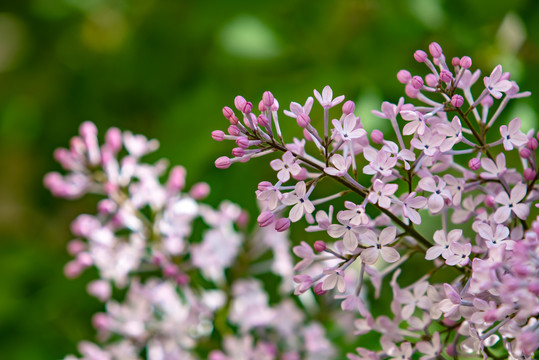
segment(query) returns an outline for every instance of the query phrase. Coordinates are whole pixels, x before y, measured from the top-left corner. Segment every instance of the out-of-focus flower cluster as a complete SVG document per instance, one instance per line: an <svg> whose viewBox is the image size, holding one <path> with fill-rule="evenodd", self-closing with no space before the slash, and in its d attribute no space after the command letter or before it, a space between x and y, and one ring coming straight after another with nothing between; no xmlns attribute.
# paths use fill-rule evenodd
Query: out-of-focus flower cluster
<svg viewBox="0 0 539 360"><path fill-rule="evenodd" d="M535 220L529 209L538 200L536 151L538 144L536 131L522 132L520 118L506 119L503 115L510 100L527 96L499 65L480 81L480 70L472 71L472 60L466 56L447 60L438 43L431 43L428 54L420 49L414 53L414 59L428 68L428 75L420 76L403 69L396 74L411 102L402 98L395 104L385 102L374 114L391 125L394 133L388 136L377 129L366 132L351 100L343 103L344 95L335 97L329 85L313 94L322 109L319 124L312 113L314 98L292 103L283 115L296 120L304 136L285 141L280 127L279 104L270 91L264 93L256 111L252 103L237 95L234 102L235 110L225 106L223 114L230 124L226 133L218 129L212 133L213 139L234 141L233 157L222 156L214 162L222 170L232 164L275 153L280 155L269 163L276 174L276 180L260 182L255 196L265 205L258 218L260 226L282 231L302 219L306 219L308 232L320 232L322 239L311 244L304 242L293 249L300 260L295 267L296 294L311 291L320 296L331 290L344 311L357 311L355 334L380 333L379 343L367 345L358 340L357 352L348 354L349 359L442 359L479 356L497 359L533 359L539 346L539 221ZM402 264L417 254L431 263L429 272L409 274L416 280L402 288L398 281ZM384 285L389 285L393 298L386 314L374 317L365 291L366 283L378 298ZM329 178L342 186L337 192L317 196L315 190ZM442 269L449 279L435 283L430 277ZM427 217L430 227L421 226ZM346 198L340 206L335 199Z"/></svg>
<svg viewBox="0 0 539 360"><path fill-rule="evenodd" d="M325 337L325 329L300 310L302 305L291 297L293 268L288 234L270 229L261 229L248 236L246 231L247 215L236 205L224 200L216 210L200 201L210 193L206 183L195 184L187 192L184 168L177 166L167 171L168 165L164 160L151 164L142 161L141 157L158 149L158 141L113 128L106 131L104 143L99 145L96 126L88 121L80 126L80 135L71 140L69 149L57 149L55 157L66 171L64 175L56 172L48 173L43 181L55 196L71 199L79 198L88 193L101 194L96 215L84 214L74 218L71 229L76 238L68 243L68 250L75 258L64 267L66 276L75 277L89 267L97 268L99 278L88 284L87 291L105 304L104 311L93 316L93 323L98 332L96 342L83 341L78 346L81 357L70 355L64 359L107 360L149 359L153 360L209 358L213 360L240 359L331 359L334 353L333 347ZM279 300L270 302L267 291L255 274L273 273L280 276Z"/></svg>

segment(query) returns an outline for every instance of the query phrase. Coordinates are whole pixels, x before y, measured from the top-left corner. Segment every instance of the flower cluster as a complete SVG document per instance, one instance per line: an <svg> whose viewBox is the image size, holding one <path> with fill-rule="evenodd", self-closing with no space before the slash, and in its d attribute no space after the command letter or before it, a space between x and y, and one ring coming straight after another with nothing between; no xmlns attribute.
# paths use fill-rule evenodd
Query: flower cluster
<svg viewBox="0 0 539 360"><path fill-rule="evenodd" d="M204 183L196 183L187 192L184 167L176 166L171 169L163 182L168 166L164 160L151 164L141 161L142 157L158 148L159 142L113 128L106 131L104 144L99 144L96 125L87 121L80 126L80 135L71 140L69 149L57 149L55 156L67 173L50 172L43 181L55 196L71 199L78 198L88 193L99 194L102 198L97 205L97 215L81 214L73 221L71 229L76 238L68 243L68 250L75 258L64 267L66 276L75 277L90 266L97 269L100 278L88 283L87 292L105 303L104 311L93 316L93 323L98 332L97 343L84 341L79 344L80 359L88 360L165 359L267 359L286 358L331 359L335 351L326 338L324 328L312 318L317 314L305 315L298 304L291 299L293 267L290 242L286 233L267 228L258 230L251 236L246 235L247 215L236 205L225 201L216 209L199 201L209 194L209 186ZM280 276L279 299L271 302L261 283L249 269L255 268L258 274L271 273ZM79 358L70 354L65 360Z"/></svg>
<svg viewBox="0 0 539 360"><path fill-rule="evenodd" d="M504 120L502 115L510 100L527 96L499 65L480 81L480 70L472 71L472 60L467 56L447 60L438 43L430 43L428 52L417 50L414 59L428 68L428 74L422 77L401 69L397 75L410 102L401 97L396 104L384 101L380 110L372 113L390 123L394 134L388 135L377 129L367 132L358 116L354 115L354 103L334 94L329 86L313 94L322 109L319 121L311 111L315 101L311 96L302 104L293 101L283 115L295 119L304 136L285 141L279 122L279 103L271 92L265 91L255 113L252 103L237 95L234 102L235 110L226 106L222 112L230 124L227 131L216 130L211 134L216 141L230 140L234 142L233 157L222 156L215 161L216 167L223 169L234 163L272 154L279 154L269 165L276 171L276 180L260 182L255 196L264 204L258 220L260 226L282 231L303 218L308 224L306 232L321 232L321 239L311 245L303 241L293 252L301 259L295 266L296 294L311 291L319 297L332 290L344 310L357 312L355 334L380 333L379 344L359 349L348 359L439 359L480 356L498 359L532 359L539 346L539 220L534 221L529 211L538 198L536 151L538 144L535 131L522 132L520 118ZM393 294L390 311L375 317L366 291L373 288L376 299L386 283ZM406 270L404 263L419 253L429 268L423 273L414 272L415 281L401 288L397 277ZM342 186L340 191L320 197L315 190L327 178ZM430 276L444 269L445 279L436 283ZM335 199L346 198L341 206Z"/></svg>

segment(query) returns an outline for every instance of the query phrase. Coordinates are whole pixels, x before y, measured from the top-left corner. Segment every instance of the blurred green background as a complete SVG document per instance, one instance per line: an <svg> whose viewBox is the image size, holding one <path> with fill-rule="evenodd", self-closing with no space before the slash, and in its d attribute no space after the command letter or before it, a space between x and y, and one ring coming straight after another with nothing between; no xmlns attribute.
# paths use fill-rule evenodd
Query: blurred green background
<svg viewBox="0 0 539 360"><path fill-rule="evenodd" d="M397 101L404 87L394 77L401 67L423 75L426 71L411 57L415 49L426 49L431 41L439 41L448 57L470 55L475 66L488 71L501 62L523 89L539 94L539 2L531 0L500 1L430 0L287 1L75 0L5 0L0 7L0 222L0 359L57 359L75 351L78 340L94 338L89 315L102 307L85 294L84 286L93 274L85 274L82 279L66 280L61 270L69 258L64 245L70 240L69 223L79 212L94 212L94 198L72 202L55 199L41 187L45 172L60 169L51 156L54 149L65 145L83 120L93 120L102 131L111 125L159 139L162 145L156 157L169 157L171 164L183 164L188 170L188 184L204 180L212 185L211 203L227 197L254 212L255 206L253 192L258 181L275 176L268 169L269 158L220 172L213 167L214 158L230 152L230 144L216 143L208 136L212 130L228 126L220 111L239 93L256 104L264 90L271 90L285 109L291 101L303 102L313 91L330 83L336 95L343 94L358 103L358 111L368 128L380 125L369 110L380 108L381 100ZM524 127L534 127L538 107L534 97L519 101L509 110L523 117ZM293 120L282 126L293 129Z"/></svg>

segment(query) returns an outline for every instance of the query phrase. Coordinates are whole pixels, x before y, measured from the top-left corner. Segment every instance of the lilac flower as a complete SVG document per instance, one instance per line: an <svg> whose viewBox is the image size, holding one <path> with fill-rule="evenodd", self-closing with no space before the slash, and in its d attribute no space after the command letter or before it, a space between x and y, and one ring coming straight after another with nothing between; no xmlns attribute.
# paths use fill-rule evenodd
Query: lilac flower
<svg viewBox="0 0 539 360"><path fill-rule="evenodd" d="M282 159L276 159L272 160L270 164L273 170L278 171L277 178L283 183L289 180L291 175L296 176L301 172L301 168L295 159L294 155L289 151L288 151L283 154Z"/></svg>
<svg viewBox="0 0 539 360"><path fill-rule="evenodd" d="M399 151L399 147L394 142L390 141L384 141L384 145L381 149L388 152L392 155L397 157L397 159L402 161L404 165L405 170L410 170L410 166L408 161L415 161L416 157L413 151L407 149L403 149Z"/></svg>
<svg viewBox="0 0 539 360"><path fill-rule="evenodd" d="M510 122L508 126L504 125L500 126L500 133L503 139L503 143L505 150L509 151L513 149L514 146L518 147L522 147L528 143L528 138L525 134L520 131L521 125L520 118L517 117Z"/></svg>
<svg viewBox="0 0 539 360"><path fill-rule="evenodd" d="M305 214L311 214L315 209L313 204L308 198L305 182L301 181L295 185L295 191L284 195L282 200L283 204L290 206L294 205L289 214L290 221L295 222L299 221L303 216Z"/></svg>
<svg viewBox="0 0 539 360"><path fill-rule="evenodd" d="M462 244L458 242L452 242L450 245L450 251L453 253L449 256L448 256L445 262L446 264L451 266L458 265L465 266L469 261L469 256L471 252L472 247L470 243Z"/></svg>
<svg viewBox="0 0 539 360"><path fill-rule="evenodd" d="M294 266L294 271L298 272L306 268L313 263L315 255L312 248L303 240L300 245L294 247L293 250L294 254L303 259Z"/></svg>
<svg viewBox="0 0 539 360"><path fill-rule="evenodd" d="M338 154L334 154L330 159L330 161L334 167L326 167L323 172L333 176L343 176L348 173L348 170L352 162L352 159L349 155L346 159L342 155Z"/></svg>
<svg viewBox="0 0 539 360"><path fill-rule="evenodd" d="M362 244L369 247L361 252L361 258L364 263L370 265L375 264L380 255L386 262L391 263L398 261L400 257L399 253L394 248L387 246L396 241L396 227L389 227L384 229L383 229L378 238L366 237L362 238Z"/></svg>
<svg viewBox="0 0 539 360"><path fill-rule="evenodd" d="M506 166L505 154L501 153L496 156L496 163L489 158L485 158L481 159L481 165L485 171L480 174L481 178L486 179L498 179L502 177L507 171Z"/></svg>
<svg viewBox="0 0 539 360"><path fill-rule="evenodd" d="M461 202L462 193L463 195L465 188L465 180L460 178L458 179L453 176L454 175L448 174L444 174L443 179L446 183L446 189L450 191L451 196L453 205L459 206Z"/></svg>
<svg viewBox="0 0 539 360"><path fill-rule="evenodd" d="M352 113L346 116L343 121L342 126L340 121L336 119L333 120L332 123L334 126L336 131L340 136L343 141L350 142L351 140L360 138L366 135L366 131L361 128L356 128L357 120L356 116Z"/></svg>
<svg viewBox="0 0 539 360"><path fill-rule="evenodd" d="M449 232L446 237L444 230L439 230L434 233L433 239L436 245L433 246L427 250L426 254L425 259L432 260L442 255L443 258L446 259L454 253L450 249L450 244L459 240L462 236L462 230L458 229L454 229Z"/></svg>
<svg viewBox="0 0 539 360"><path fill-rule="evenodd" d="M460 120L458 116L454 116L454 117L450 124L441 124L435 129L439 134L444 135L445 138L440 146L440 151L445 152L451 150L453 146L461 141L463 137L462 132L462 128Z"/></svg>
<svg viewBox="0 0 539 360"><path fill-rule="evenodd" d="M374 204L378 203L380 207L388 209L391 205L391 201L390 196L396 192L398 188L398 184L385 184L377 178L373 184L373 191L370 192L368 196L368 201Z"/></svg>
<svg viewBox="0 0 539 360"><path fill-rule="evenodd" d="M529 205L521 203L519 202L525 198L527 186L521 183L512 188L510 198L506 192L501 192L497 195L495 199L497 203L503 205L497 209L494 215L494 219L498 224L505 222L510 216L512 211L518 218L522 219L526 219L529 213Z"/></svg>
<svg viewBox="0 0 539 360"><path fill-rule="evenodd" d="M438 359L442 351L442 346L441 344L439 332L435 331L430 342L426 341L421 341L416 343L416 349L424 355L419 358L419 360L433 360Z"/></svg>
<svg viewBox="0 0 539 360"><path fill-rule="evenodd" d="M348 210L341 211L338 215L339 220L348 220L351 224L356 226L359 225L364 225L368 224L369 220L368 216L365 212L365 207L362 205L357 205L349 201L345 201L345 206Z"/></svg>
<svg viewBox="0 0 539 360"><path fill-rule="evenodd" d="M317 90L314 90L314 95L316 99L317 99L321 106L327 109L331 108L337 105L343 101L345 97L344 96L344 95L339 96L334 99L333 98L333 92L330 86L325 86L322 92L322 96Z"/></svg>
<svg viewBox="0 0 539 360"><path fill-rule="evenodd" d="M351 224L349 220L341 219L342 225L336 224L329 225L327 232L333 238L343 238L343 243L346 249L350 251L354 251L357 247L358 243L358 235L360 231L357 225Z"/></svg>
<svg viewBox="0 0 539 360"><path fill-rule="evenodd" d="M403 215L407 218L412 222L417 225L421 224L421 217L416 209L423 209L427 204L427 199L422 196L416 196L416 192L412 192L408 195L407 195L403 201L402 210L403 208Z"/></svg>
<svg viewBox="0 0 539 360"><path fill-rule="evenodd" d="M390 103L386 101L383 102L381 108L382 112L377 111L372 109L372 113L377 116L382 118L389 119L396 119L396 118L399 113L401 108L404 103L404 99L405 98L401 97L397 105Z"/></svg>
<svg viewBox="0 0 539 360"><path fill-rule="evenodd" d="M373 175L379 173L385 177L392 175L392 170L396 164L397 158L390 155L391 154L384 150L377 151L372 148L366 147L363 151L365 159L371 163L363 168L363 172L366 174Z"/></svg>
<svg viewBox="0 0 539 360"><path fill-rule="evenodd" d="M484 83L486 88L491 95L497 99L499 99L502 97L502 93L508 91L512 86L512 81L502 79L502 69L501 65L497 65L491 73L489 77L484 77Z"/></svg>
<svg viewBox="0 0 539 360"><path fill-rule="evenodd" d="M495 232L492 227L484 223L482 223L477 225L478 232L481 237L486 240L487 248L498 247L503 243L507 244L507 249L510 250L512 249L514 241L510 240L504 241L508 238L510 231L505 225L497 224Z"/></svg>
<svg viewBox="0 0 539 360"><path fill-rule="evenodd" d="M422 114L418 112L409 110L405 110L400 113L403 119L411 122L405 125L403 129L403 135L411 135L416 133L419 135L423 135L425 131L426 127L425 121Z"/></svg>
<svg viewBox="0 0 539 360"><path fill-rule="evenodd" d="M445 138L445 136L434 133L428 128L425 128L423 134L419 135L419 138L415 137L410 142L413 147L422 151L427 156L432 156L436 154L439 150L440 145L441 145Z"/></svg>
<svg viewBox="0 0 539 360"><path fill-rule="evenodd" d="M436 213L440 212L443 207L445 203L445 199L451 199L451 195L449 190L445 188L445 183L442 179L438 179L438 185L433 177L427 177L420 180L418 184L419 187L424 190L432 193L428 199L428 208L432 213Z"/></svg>
<svg viewBox="0 0 539 360"><path fill-rule="evenodd" d="M412 316L414 312L416 307L419 307L421 309L428 309L430 302L426 294L427 288L429 283L425 281L421 281L414 285L411 292L408 290L400 290L398 293L398 300L400 304L405 304L401 312L403 319L407 320Z"/></svg>
<svg viewBox="0 0 539 360"><path fill-rule="evenodd" d="M294 102L291 102L290 107L290 111L286 110L283 111L285 115L290 116L288 117L296 118L301 114L309 115L310 112L312 108L313 102L314 101L312 97L308 97L304 106L302 106L298 103Z"/></svg>
<svg viewBox="0 0 539 360"><path fill-rule="evenodd" d="M322 289L326 291L333 289L336 285L338 291L342 293L345 291L345 284L343 271L339 269L328 269L323 272L327 275L323 282Z"/></svg>

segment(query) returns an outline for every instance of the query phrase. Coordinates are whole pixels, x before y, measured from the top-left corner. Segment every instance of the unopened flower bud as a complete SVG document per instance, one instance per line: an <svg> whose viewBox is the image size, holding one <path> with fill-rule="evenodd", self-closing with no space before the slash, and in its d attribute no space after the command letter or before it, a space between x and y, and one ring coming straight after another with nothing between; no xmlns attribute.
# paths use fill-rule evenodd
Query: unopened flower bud
<svg viewBox="0 0 539 360"><path fill-rule="evenodd" d="M190 278L187 274L183 273L176 275L175 278L176 283L180 286L183 286L188 284L190 280Z"/></svg>
<svg viewBox="0 0 539 360"><path fill-rule="evenodd" d="M409 71L405 70L400 70L397 74L397 78L399 82L403 84L407 84L411 79L412 77Z"/></svg>
<svg viewBox="0 0 539 360"><path fill-rule="evenodd" d="M527 148L533 151L533 150L537 149L538 145L538 143L537 139L536 139L532 137L532 138L529 139L527 144L526 145Z"/></svg>
<svg viewBox="0 0 539 360"><path fill-rule="evenodd" d="M224 139L225 133L223 131L219 130L213 130L211 134L212 138L217 141L223 141Z"/></svg>
<svg viewBox="0 0 539 360"><path fill-rule="evenodd" d="M483 107L491 107L493 104L493 99L490 95L486 95L480 102Z"/></svg>
<svg viewBox="0 0 539 360"><path fill-rule="evenodd" d="M531 150L526 147L525 147L521 149L520 149L519 153L522 158L524 159L528 159L531 155Z"/></svg>
<svg viewBox="0 0 539 360"><path fill-rule="evenodd" d="M71 279L77 277L81 274L84 269L84 267L79 263L75 260L73 260L69 262L64 266L64 274L66 277Z"/></svg>
<svg viewBox="0 0 539 360"><path fill-rule="evenodd" d="M491 195L487 195L484 201L486 206L492 208L496 206L496 202L493 196Z"/></svg>
<svg viewBox="0 0 539 360"><path fill-rule="evenodd" d="M435 58L440 58L443 54L441 46L437 43L436 42L432 42L429 46L429 51L431 55Z"/></svg>
<svg viewBox="0 0 539 360"><path fill-rule="evenodd" d="M240 147L245 149L249 147L249 139L246 137L243 136L236 139L236 144Z"/></svg>
<svg viewBox="0 0 539 360"><path fill-rule="evenodd" d="M304 113L302 113L298 115L296 119L297 120L297 124L301 127L304 128L308 126L311 120L310 120L309 116Z"/></svg>
<svg viewBox="0 0 539 360"><path fill-rule="evenodd" d="M120 130L117 128L113 127L109 129L108 129L105 135L105 142L107 145L108 149L116 153L122 148L122 134Z"/></svg>
<svg viewBox="0 0 539 360"><path fill-rule="evenodd" d="M378 129L374 129L371 133L371 139L375 144L379 144L383 143L384 139L383 133L379 130Z"/></svg>
<svg viewBox="0 0 539 360"><path fill-rule="evenodd" d="M460 65L460 59L457 57L453 57L451 63L454 67L456 67Z"/></svg>
<svg viewBox="0 0 539 360"><path fill-rule="evenodd" d="M318 240L317 242L316 240L313 246L313 247L315 251L320 252L324 251L326 249L326 245L324 241Z"/></svg>
<svg viewBox="0 0 539 360"><path fill-rule="evenodd" d="M243 110L247 102L242 96L239 95L235 97L234 102L235 106L238 110L243 112Z"/></svg>
<svg viewBox="0 0 539 360"><path fill-rule="evenodd" d="M273 95L270 91L266 91L263 93L262 100L264 104L267 108L271 108L275 100L274 96Z"/></svg>
<svg viewBox="0 0 539 360"><path fill-rule="evenodd" d="M427 60L428 56L427 53L421 50L416 50L414 54L414 58L416 61L421 63Z"/></svg>
<svg viewBox="0 0 539 360"><path fill-rule="evenodd" d="M479 170L481 166L481 164L480 159L476 158L471 158L468 164L470 170L475 171Z"/></svg>
<svg viewBox="0 0 539 360"><path fill-rule="evenodd" d="M234 125L230 125L228 128L228 133L233 136L238 136L242 133L241 132L238 127Z"/></svg>
<svg viewBox="0 0 539 360"><path fill-rule="evenodd" d="M460 61L460 66L465 69L469 69L471 67L472 63L472 61L470 57L468 56L463 56Z"/></svg>
<svg viewBox="0 0 539 360"><path fill-rule="evenodd" d="M448 344L447 348L446 346L446 351L448 355L454 357L457 353L456 346L453 344Z"/></svg>
<svg viewBox="0 0 539 360"><path fill-rule="evenodd" d="M221 156L223 157L219 157L215 162L215 166L220 169L227 169L231 164L231 159L225 156Z"/></svg>
<svg viewBox="0 0 539 360"><path fill-rule="evenodd" d="M273 189L273 184L268 181L263 181L258 184L258 190L261 191L269 190Z"/></svg>
<svg viewBox="0 0 539 360"><path fill-rule="evenodd" d="M318 282L313 288L313 292L317 295L323 295L327 293L327 291L325 290L323 290L323 284L322 282Z"/></svg>
<svg viewBox="0 0 539 360"><path fill-rule="evenodd" d="M94 280L87 285L87 292L98 299L102 302L106 301L110 298L112 291L111 285L108 281L104 280Z"/></svg>
<svg viewBox="0 0 539 360"><path fill-rule="evenodd" d="M258 109L260 112L264 112L267 111L267 108L263 102L263 100L261 100L258 105Z"/></svg>
<svg viewBox="0 0 539 360"><path fill-rule="evenodd" d="M253 106L251 102L246 102L241 111L243 112L241 113L248 114L252 112Z"/></svg>
<svg viewBox="0 0 539 360"><path fill-rule="evenodd" d="M224 106L222 111L224 116L227 120L229 120L233 117L235 117L234 111L229 107L228 106Z"/></svg>
<svg viewBox="0 0 539 360"><path fill-rule="evenodd" d="M342 108L343 114L347 115L353 113L355 109L355 105L353 101L349 100L344 103Z"/></svg>
<svg viewBox="0 0 539 360"><path fill-rule="evenodd" d="M116 211L117 209L117 204L112 200L107 198L102 200L98 202L97 208L99 213L105 215L109 215Z"/></svg>
<svg viewBox="0 0 539 360"><path fill-rule="evenodd" d="M536 172L531 168L526 168L523 173L524 177L527 181L532 181L534 180L536 176Z"/></svg>
<svg viewBox="0 0 539 360"><path fill-rule="evenodd" d="M292 174L293 179L294 179L298 181L303 181L307 179L308 175L308 173L306 169L305 168L301 168L299 172L297 174L293 175Z"/></svg>
<svg viewBox="0 0 539 360"><path fill-rule="evenodd" d="M265 227L269 225L273 222L274 218L274 214L270 211L264 211L258 216L257 221L258 222L260 227Z"/></svg>
<svg viewBox="0 0 539 360"><path fill-rule="evenodd" d="M67 246L67 250L69 254L74 256L83 251L87 248L84 242L78 239L73 239L75 240L70 241Z"/></svg>
<svg viewBox="0 0 539 360"><path fill-rule="evenodd" d="M260 114L258 118L258 123L259 125L264 127L268 127L270 123L269 122L267 118L264 114Z"/></svg>
<svg viewBox="0 0 539 360"><path fill-rule="evenodd" d="M290 220L287 218L281 218L277 220L275 224L275 230L279 232L282 232L287 230L290 226Z"/></svg>
<svg viewBox="0 0 539 360"><path fill-rule="evenodd" d="M167 264L162 270L164 276L167 277L172 277L176 276L179 272L179 271L178 267L174 264Z"/></svg>
<svg viewBox="0 0 539 360"><path fill-rule="evenodd" d="M446 70L442 70L440 73L440 78L443 82L448 83L449 83L452 81L453 77L451 73L452 72L450 72Z"/></svg>
<svg viewBox="0 0 539 360"><path fill-rule="evenodd" d="M244 149L240 147L236 147L232 149L232 155L236 157L241 157L245 155L245 149Z"/></svg>
<svg viewBox="0 0 539 360"><path fill-rule="evenodd" d="M424 84L423 79L419 76L413 76L412 80L411 81L411 85L412 85L414 89L418 89L418 90L422 88Z"/></svg>
<svg viewBox="0 0 539 360"><path fill-rule="evenodd" d="M459 108L463 105L464 101L464 99L461 95L457 94L456 94L452 96L451 100L451 104L456 107Z"/></svg>
<svg viewBox="0 0 539 360"><path fill-rule="evenodd" d="M419 90L415 88L410 84L409 84L405 86L405 93L408 97L412 98L416 98L419 93Z"/></svg>
<svg viewBox="0 0 539 360"><path fill-rule="evenodd" d="M193 185L189 193L192 198L196 200L200 200L205 198L209 195L210 191L210 188L208 184L204 182L200 182Z"/></svg>
<svg viewBox="0 0 539 360"><path fill-rule="evenodd" d="M438 84L438 78L433 74L427 74L425 77L425 81L428 86L432 87L436 87Z"/></svg>
<svg viewBox="0 0 539 360"><path fill-rule="evenodd" d="M93 122L89 121L85 121L80 125L79 129L79 133L84 137L96 136L98 131L96 126Z"/></svg>
<svg viewBox="0 0 539 360"><path fill-rule="evenodd" d="M108 329L111 325L111 321L109 317L106 313L96 313L92 318L92 325L93 325L95 329L103 331Z"/></svg>

